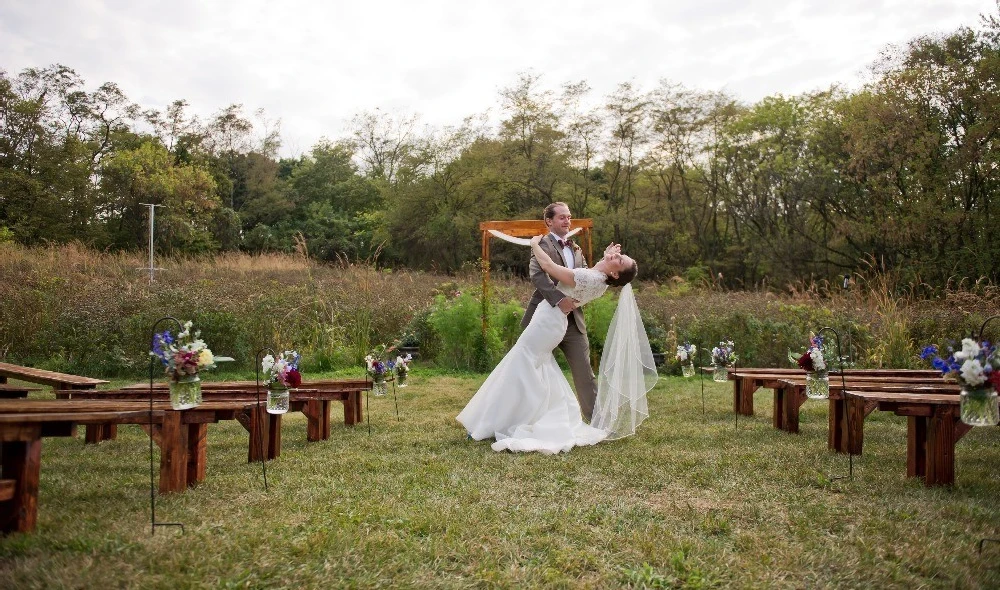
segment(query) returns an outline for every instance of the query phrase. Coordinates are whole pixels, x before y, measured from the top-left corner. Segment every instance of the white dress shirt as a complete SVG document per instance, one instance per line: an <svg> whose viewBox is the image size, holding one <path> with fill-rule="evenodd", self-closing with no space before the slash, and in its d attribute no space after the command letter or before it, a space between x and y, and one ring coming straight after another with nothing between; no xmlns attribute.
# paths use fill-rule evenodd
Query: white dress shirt
<svg viewBox="0 0 1000 590"><path fill-rule="evenodd" d="M565 263L565 267L571 270L575 268L575 258L573 248L569 244L568 240L564 241L567 245L562 248L562 253ZM550 232L554 240L560 240L561 238L555 234ZM558 248L558 241L557 246Z"/></svg>

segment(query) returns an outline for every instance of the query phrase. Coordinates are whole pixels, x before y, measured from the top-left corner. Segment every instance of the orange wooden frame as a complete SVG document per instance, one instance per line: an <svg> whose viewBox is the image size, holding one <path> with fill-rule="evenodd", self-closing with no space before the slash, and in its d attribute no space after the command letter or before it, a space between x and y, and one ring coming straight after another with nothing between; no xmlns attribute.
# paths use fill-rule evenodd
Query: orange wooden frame
<svg viewBox="0 0 1000 590"><path fill-rule="evenodd" d="M482 236L482 260L488 264L490 257L490 239L494 237L488 230L497 230L515 237L528 238L549 232L543 220L514 220L510 221L491 221L481 222L479 226ZM592 255L592 238L593 220L589 218L573 219L571 229L582 228L580 238L585 257L589 266L593 266Z"/></svg>
<svg viewBox="0 0 1000 590"><path fill-rule="evenodd" d="M489 280L490 240L493 236L488 230L497 230L514 237L528 238L549 232L543 220L513 220L511 221L491 221L481 222L479 226L482 236L482 267L483 271L482 284L483 291L482 295L484 302L488 296ZM572 220L571 229L582 228L580 235L583 250L588 266L592 266L592 238L593 220L589 218ZM481 318L484 338L488 329L488 319L484 313Z"/></svg>

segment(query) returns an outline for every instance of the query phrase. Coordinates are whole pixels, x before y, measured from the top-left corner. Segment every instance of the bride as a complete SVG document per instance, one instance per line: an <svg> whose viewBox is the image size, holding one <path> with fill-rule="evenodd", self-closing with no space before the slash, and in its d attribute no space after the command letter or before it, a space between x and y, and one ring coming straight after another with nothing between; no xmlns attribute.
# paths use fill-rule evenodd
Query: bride
<svg viewBox="0 0 1000 590"><path fill-rule="evenodd" d="M540 304L515 344L490 375L457 418L474 440L495 438L492 448L497 451L534 451L551 454L567 451L575 446L592 445L604 440L631 435L647 415L646 393L656 381L656 373L648 341L629 284L637 272L636 261L621 253L620 246L612 246L593 268L568 269L555 263L539 245L543 236L535 236L530 242L534 256L544 271L558 283L557 288L583 305L603 295L609 286L624 286L605 342L598 379L598 396L591 425L583 422L579 403L552 354L567 330L567 315L557 307Z"/></svg>

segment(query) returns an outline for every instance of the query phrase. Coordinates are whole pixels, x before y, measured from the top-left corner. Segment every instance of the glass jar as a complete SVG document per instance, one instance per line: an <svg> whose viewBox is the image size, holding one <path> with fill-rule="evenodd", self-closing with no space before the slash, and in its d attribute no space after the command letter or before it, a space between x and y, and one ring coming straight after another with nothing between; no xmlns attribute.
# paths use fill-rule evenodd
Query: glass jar
<svg viewBox="0 0 1000 590"><path fill-rule="evenodd" d="M989 386L976 388L963 386L960 395L960 417L964 423L974 426L994 426L1000 422L1000 407L998 407L998 395L994 388Z"/></svg>
<svg viewBox="0 0 1000 590"><path fill-rule="evenodd" d="M201 404L202 400L201 382L198 374L184 376L177 380L171 380L169 384L170 398L171 405L174 410L180 410L193 408Z"/></svg>
<svg viewBox="0 0 1000 590"><path fill-rule="evenodd" d="M384 375L380 375L373 378L373 387L372 391L373 395L377 397L384 396L387 394L387 384Z"/></svg>
<svg viewBox="0 0 1000 590"><path fill-rule="evenodd" d="M682 365L682 375L685 377L693 377L695 374L695 368L693 362L689 362L688 364Z"/></svg>
<svg viewBox="0 0 1000 590"><path fill-rule="evenodd" d="M398 371L396 381L398 387L401 388L409 386L407 382L408 371Z"/></svg>
<svg viewBox="0 0 1000 590"><path fill-rule="evenodd" d="M726 382L728 379L728 371L726 365L715 365L713 373L713 381L718 382Z"/></svg>
<svg viewBox="0 0 1000 590"><path fill-rule="evenodd" d="M289 401L290 397L288 388L279 383L270 383L268 387L266 411L271 414L283 414L288 412L289 408Z"/></svg>
<svg viewBox="0 0 1000 590"><path fill-rule="evenodd" d="M829 381L828 372L824 371L810 371L806 373L806 394L809 399L829 399Z"/></svg>

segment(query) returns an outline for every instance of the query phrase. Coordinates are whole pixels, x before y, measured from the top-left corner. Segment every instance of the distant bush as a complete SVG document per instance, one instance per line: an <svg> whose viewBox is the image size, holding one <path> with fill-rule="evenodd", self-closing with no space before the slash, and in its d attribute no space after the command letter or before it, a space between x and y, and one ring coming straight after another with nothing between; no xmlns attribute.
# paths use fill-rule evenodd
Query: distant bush
<svg viewBox="0 0 1000 590"><path fill-rule="evenodd" d="M305 371L358 367L364 354L376 343L390 344L408 338L420 345L420 362L462 369L490 370L521 333L519 322L532 287L518 278L493 277L488 305L490 331L482 338L480 276L473 267L465 274L444 276L350 264L326 265L295 256L226 254L212 258L168 258L157 261L164 268L151 285L146 274L136 271L147 262L137 255L98 253L73 245L32 249L0 243L0 357L6 361L85 375L142 377L147 369L151 325L164 315L193 321L215 353L236 358L235 370L252 370L254 353L264 347L294 348L302 352ZM857 366L919 367L918 346L943 342L976 332L984 319L1000 311L1000 289L980 282L927 293L884 275L861 277L851 291L820 294L814 289L799 289L786 296L768 292L724 292L673 280L670 287L651 283L634 285L651 346L665 352L667 372L680 371L673 357L676 344L690 341L706 352L723 337L734 340L742 365L788 367L787 351L801 351L809 333L829 325L840 333L842 350ZM589 303L584 309L592 351L597 360L617 304L617 291ZM994 322L983 336L994 341L1000 338L1000 322Z"/></svg>

